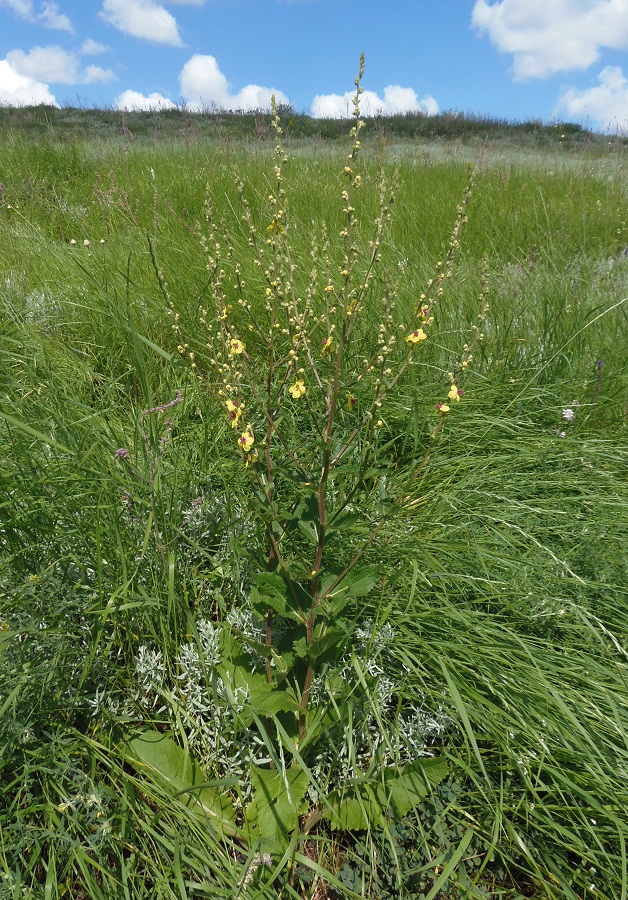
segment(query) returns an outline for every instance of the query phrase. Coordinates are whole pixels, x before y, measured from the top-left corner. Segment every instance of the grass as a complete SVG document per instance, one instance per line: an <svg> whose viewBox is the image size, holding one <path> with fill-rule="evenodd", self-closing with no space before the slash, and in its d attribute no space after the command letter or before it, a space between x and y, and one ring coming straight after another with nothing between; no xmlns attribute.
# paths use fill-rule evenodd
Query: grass
<svg viewBox="0 0 628 900"><path fill-rule="evenodd" d="M206 260L194 224L204 225L206 184L252 287L263 283L247 259L248 235L239 218L233 171L240 171L254 216L263 212L273 150L245 116L232 125L238 137L227 140L216 117L192 118L181 111L128 118L132 141L111 135L114 113L0 109L6 120L0 205L0 443L0 872L7 897L380 897L625 898L627 894L628 683L625 638L628 629L627 348L628 243L624 146L569 132L568 147L539 129L533 143L519 130L478 142L474 126L438 138L400 130L439 122L373 123L364 138L364 220L377 216L377 168L398 169L397 199L377 291L395 278L399 308L414 306L447 242L470 159L478 167L468 230L438 316L439 339L429 342L382 415L383 469L373 481L373 502L386 500L380 475L402 482L426 449L432 407L477 315L482 260L489 260L491 311L465 394L421 474L416 498L385 526L367 561L385 567L373 591L350 607L353 628L395 628L385 670L434 725L424 749L449 761L448 777L405 817L348 835L320 827L270 866L199 814L186 796L128 761L124 740L142 726L175 727L181 747L195 746L178 683L180 648L194 639L200 618L224 618L250 590L251 562L241 545L259 540L251 521L247 481L225 425L203 386L181 361L151 260L150 241L184 328L194 336L207 288ZM308 268L312 234L325 222L331 235L339 228L344 144L299 134L297 116L286 137L289 212L304 271ZM145 418L153 454L168 435L157 474L144 453L142 412L171 401L180 389L184 401L169 411L175 426L165 433L159 416ZM356 645L355 671L374 696L365 665L376 651ZM243 793L245 784L220 784L220 766L208 759L204 777L217 788ZM137 665L141 646L161 655L151 674ZM149 683L163 677L161 702L149 708ZM394 716L379 722L389 741L403 725ZM104 134L86 134L96 116Z"/></svg>

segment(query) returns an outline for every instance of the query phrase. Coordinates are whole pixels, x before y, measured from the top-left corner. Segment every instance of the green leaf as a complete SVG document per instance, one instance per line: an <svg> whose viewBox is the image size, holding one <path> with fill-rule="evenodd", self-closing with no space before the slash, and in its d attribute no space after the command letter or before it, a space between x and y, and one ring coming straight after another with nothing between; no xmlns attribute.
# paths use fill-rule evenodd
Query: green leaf
<svg viewBox="0 0 628 900"><path fill-rule="evenodd" d="M304 659L310 658L317 659L322 656L339 643L346 637L346 632L342 629L328 629L321 637L314 640L309 646L304 636L293 642L293 650L297 657Z"/></svg>
<svg viewBox="0 0 628 900"><path fill-rule="evenodd" d="M314 640L311 644L309 650L309 654L313 659L317 659L341 642L346 636L345 630L332 628L326 631L321 637Z"/></svg>
<svg viewBox="0 0 628 900"><path fill-rule="evenodd" d="M254 586L251 591L250 598L251 607L263 618L269 607L282 616L286 615L288 595L286 582L278 575L274 573L255 573L253 577Z"/></svg>
<svg viewBox="0 0 628 900"><path fill-rule="evenodd" d="M321 586L321 595L325 601L329 602L330 598L336 598L340 595L344 595L347 599L367 596L376 584L380 574L380 567L373 566L365 569L355 571L351 570L335 585L338 575L328 574L323 580Z"/></svg>
<svg viewBox="0 0 628 900"><path fill-rule="evenodd" d="M382 819L391 813L397 818L404 816L424 799L431 787L436 785L446 777L448 769L445 758L426 758L417 760L400 770L392 767L387 767L375 777L352 785L343 791L334 791L328 797L328 806L322 811L322 817L329 819L332 829L345 831L364 830L382 823Z"/></svg>
<svg viewBox="0 0 628 900"><path fill-rule="evenodd" d="M297 828L299 823L299 815L307 811L307 804L303 803L309 783L307 772L295 766L281 772L253 767L251 771L251 780L254 798L247 808L246 816L251 830L251 835L256 835L267 843L285 846L289 834Z"/></svg>
<svg viewBox="0 0 628 900"><path fill-rule="evenodd" d="M190 755L189 750L178 745L168 734L146 729L128 741L125 750L126 760L137 770L152 777L161 787L165 787L169 792L184 799L187 805L197 808L199 814L210 817L215 826L229 834L235 834L235 810L229 795L201 785L207 781L196 760Z"/></svg>
<svg viewBox="0 0 628 900"><path fill-rule="evenodd" d="M369 594L377 582L380 572L380 567L371 567L370 569L355 573L351 572L347 575L341 584L346 584L346 588L350 596L355 598L365 596Z"/></svg>
<svg viewBox="0 0 628 900"><path fill-rule="evenodd" d="M377 785L376 792L378 799L384 808L387 805L391 806L397 816L401 817L405 815L422 801L431 787L436 785L446 777L448 769L445 757L437 758L422 758L405 766L400 773L391 768L384 771L384 784Z"/></svg>
<svg viewBox="0 0 628 900"><path fill-rule="evenodd" d="M309 542L316 546L318 542L318 534L317 529L314 523L300 519L298 522L298 527L301 532Z"/></svg>
<svg viewBox="0 0 628 900"><path fill-rule="evenodd" d="M370 802L365 805L351 796L337 804L333 812L329 811L329 815L325 812L325 818L331 818L331 827L336 831L365 831L373 821L374 817ZM381 811L377 810L378 815Z"/></svg>
<svg viewBox="0 0 628 900"><path fill-rule="evenodd" d="M287 692L268 685L266 690L257 687L250 691L248 700L250 705L258 716L271 716L281 712L300 712L300 706L292 696Z"/></svg>

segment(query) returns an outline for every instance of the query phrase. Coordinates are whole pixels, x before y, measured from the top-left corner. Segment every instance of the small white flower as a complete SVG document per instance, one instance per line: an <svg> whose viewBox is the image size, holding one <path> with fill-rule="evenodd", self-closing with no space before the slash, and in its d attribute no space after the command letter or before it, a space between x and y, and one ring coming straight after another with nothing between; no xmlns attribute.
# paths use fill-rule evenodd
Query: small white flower
<svg viewBox="0 0 628 900"><path fill-rule="evenodd" d="M89 247L90 245L90 241L87 239L86 238L83 242L83 246L85 247Z"/></svg>
<svg viewBox="0 0 628 900"><path fill-rule="evenodd" d="M568 421L572 421L575 417L575 413L573 409L569 408L565 409L564 408L562 415L563 419L567 420Z"/></svg>

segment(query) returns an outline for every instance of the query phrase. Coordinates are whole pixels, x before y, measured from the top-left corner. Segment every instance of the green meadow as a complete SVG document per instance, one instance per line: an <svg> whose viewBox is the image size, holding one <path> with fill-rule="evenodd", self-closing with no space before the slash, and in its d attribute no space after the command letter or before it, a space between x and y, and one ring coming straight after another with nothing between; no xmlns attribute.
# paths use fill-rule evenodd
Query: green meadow
<svg viewBox="0 0 628 900"><path fill-rule="evenodd" d="M372 121L352 135L352 122L315 124L286 112L279 135L270 117L135 113L121 125L118 113L0 109L0 896L10 898L309 898L502 898L506 900L628 900L628 143L566 126L526 128L443 117Z"/></svg>

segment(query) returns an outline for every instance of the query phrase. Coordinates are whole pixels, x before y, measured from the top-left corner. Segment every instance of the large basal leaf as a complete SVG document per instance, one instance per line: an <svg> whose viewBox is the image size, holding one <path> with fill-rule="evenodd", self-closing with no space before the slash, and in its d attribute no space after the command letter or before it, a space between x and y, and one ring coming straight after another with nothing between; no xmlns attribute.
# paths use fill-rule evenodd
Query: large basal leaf
<svg viewBox="0 0 628 900"><path fill-rule="evenodd" d="M348 831L363 830L381 824L382 819L391 815L396 819L405 815L420 803L428 793L431 787L436 785L446 777L448 769L445 758L425 758L406 765L401 771L392 767L384 769L378 776L363 782L354 784L343 791L335 791L328 796L326 808L322 812L322 817L329 819L332 829Z"/></svg>
<svg viewBox="0 0 628 900"><path fill-rule="evenodd" d="M422 758L405 766L399 774L392 768L384 770L383 783L378 784L375 791L382 808L391 807L397 817L402 817L421 802L429 791L430 787L437 785L446 777L448 770L446 761L444 757L438 758Z"/></svg>
<svg viewBox="0 0 628 900"><path fill-rule="evenodd" d="M300 815L308 810L304 800L309 783L307 773L298 767L294 766L282 771L253 767L251 771L251 780L253 788L253 800L247 808L246 816L249 827L249 838L260 839L265 843L278 847L284 847L290 834L297 829Z"/></svg>
<svg viewBox="0 0 628 900"><path fill-rule="evenodd" d="M207 781L200 767L187 750L176 743L168 734L150 730L145 730L137 734L127 742L125 753L127 761L140 772L146 774L171 793L179 797L189 806L197 809L199 814L209 817L217 828L234 835L235 810L229 795L210 788L201 786Z"/></svg>

